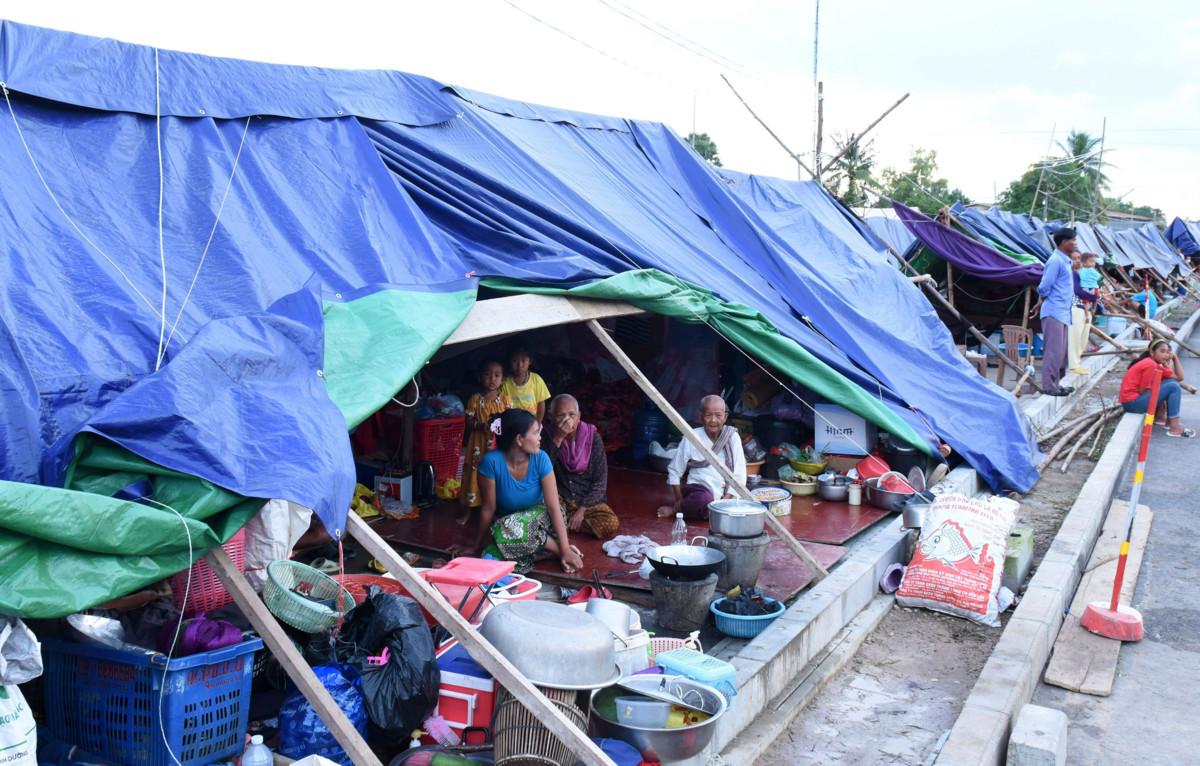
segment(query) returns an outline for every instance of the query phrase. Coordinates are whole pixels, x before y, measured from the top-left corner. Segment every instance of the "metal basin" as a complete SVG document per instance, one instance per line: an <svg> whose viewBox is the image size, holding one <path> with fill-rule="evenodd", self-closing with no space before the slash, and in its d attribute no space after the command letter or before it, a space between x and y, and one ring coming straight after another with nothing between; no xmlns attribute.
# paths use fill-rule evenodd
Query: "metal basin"
<svg viewBox="0 0 1200 766"><path fill-rule="evenodd" d="M620 739L639 749L645 760L666 763L684 761L702 752L712 739L717 722L727 709L727 703L723 695L713 687L679 676L626 676L622 681L623 687L611 687L593 692L589 708L589 731L592 736ZM695 705L711 715L706 721L690 726L675 728L647 728L610 720L598 711L605 710L612 714L617 697L628 695L627 689L642 686L649 690L657 689L665 678L668 689L677 689L685 695L687 703Z"/></svg>
<svg viewBox="0 0 1200 766"><path fill-rule="evenodd" d="M657 546L647 555L647 559L659 573L669 578L680 580L700 580L717 571L725 560L725 555L721 551L705 546L681 545Z"/></svg>
<svg viewBox="0 0 1200 766"><path fill-rule="evenodd" d="M712 501L708 506L710 531L726 537L737 538L746 538L757 537L765 528L766 507L759 502L732 499Z"/></svg>
<svg viewBox="0 0 1200 766"><path fill-rule="evenodd" d="M533 684L558 689L594 689L614 683L619 677L612 633L602 622L586 612L563 605L539 601L516 601L498 605L486 617L480 628L480 633Z"/></svg>
<svg viewBox="0 0 1200 766"><path fill-rule="evenodd" d="M882 510L893 512L900 512L903 506L910 498L914 497L914 493L908 492L896 492L883 489L879 487L880 478L872 478L864 481L867 502L871 505Z"/></svg>
<svg viewBox="0 0 1200 766"><path fill-rule="evenodd" d="M846 476L833 476L828 478L818 477L817 481L818 489L818 494L822 499L833 502L845 502L848 497L850 481Z"/></svg>

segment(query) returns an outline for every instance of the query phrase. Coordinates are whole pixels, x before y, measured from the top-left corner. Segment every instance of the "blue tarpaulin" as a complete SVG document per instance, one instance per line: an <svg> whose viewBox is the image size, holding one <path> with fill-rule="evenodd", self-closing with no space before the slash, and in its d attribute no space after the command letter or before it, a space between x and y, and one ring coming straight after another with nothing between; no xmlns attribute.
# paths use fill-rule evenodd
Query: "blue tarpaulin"
<svg viewBox="0 0 1200 766"><path fill-rule="evenodd" d="M1052 247L1044 226L1040 220L1027 215L1011 213L994 206L986 211L956 203L951 209L958 220L980 238L1013 251L1033 256L1044 262L1052 252Z"/></svg>
<svg viewBox="0 0 1200 766"><path fill-rule="evenodd" d="M15 487L93 481L102 469L131 471L129 459L83 448L97 437L157 466L248 498L284 497L314 508L330 530L340 533L354 481L346 431L398 390L454 329L471 305L479 277L571 288L639 269L658 269L761 312L778 331L890 410L930 445L938 434L969 458L991 485L1027 490L1035 479L1036 450L1012 400L980 379L961 359L928 306L887 261L885 246L817 186L747 179L771 201L734 189L665 126L525 104L395 72L350 72L263 64L164 51L0 22L0 77L12 92L12 114L0 115L4 204L0 211L0 356L0 479ZM0 522L0 572L48 558L62 540L28 541L29 530ZM162 576L144 563L165 548L124 559L117 590ZM160 254L155 82L162 91L163 243ZM0 592L0 605L19 611L27 606ZM130 510L113 504L106 519Z"/></svg>
<svg viewBox="0 0 1200 766"><path fill-rule="evenodd" d="M1200 222L1189 221L1176 217L1168 227L1164 233L1165 238L1186 257L1200 256Z"/></svg>

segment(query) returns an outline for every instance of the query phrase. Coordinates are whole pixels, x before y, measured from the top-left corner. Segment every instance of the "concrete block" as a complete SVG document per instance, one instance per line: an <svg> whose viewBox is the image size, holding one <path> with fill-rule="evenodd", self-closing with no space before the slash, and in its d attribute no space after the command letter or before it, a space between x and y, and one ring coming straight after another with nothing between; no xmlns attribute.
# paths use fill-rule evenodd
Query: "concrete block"
<svg viewBox="0 0 1200 766"><path fill-rule="evenodd" d="M1048 625L1055 626L1061 626L1061 620L1069 608L1074 595L1074 589L1045 587L1032 581L1025 592L1014 616L1029 619L1045 619Z"/></svg>
<svg viewBox="0 0 1200 766"><path fill-rule="evenodd" d="M1003 762L1009 733L1010 715L976 706L968 700L955 723L950 735L935 762L935 766L1000 766Z"/></svg>
<svg viewBox="0 0 1200 766"><path fill-rule="evenodd" d="M845 623L842 612L843 602L841 596L833 599L806 605L806 609L794 610L796 605L777 620L776 624L797 625L808 634L808 645L812 653L820 651L832 639Z"/></svg>
<svg viewBox="0 0 1200 766"><path fill-rule="evenodd" d="M1031 663L1038 676L1048 660L1057 632L1044 622L1015 617L1010 619L999 642L995 645L991 656L1008 660Z"/></svg>
<svg viewBox="0 0 1200 766"><path fill-rule="evenodd" d="M1058 561L1044 561L1038 565L1030 582L1030 587L1041 587L1069 592L1073 592L1079 581L1080 573L1077 568Z"/></svg>
<svg viewBox="0 0 1200 766"><path fill-rule="evenodd" d="M1061 711L1030 704L1023 706L1013 725L1007 752L1007 766L1066 766L1068 717Z"/></svg>
<svg viewBox="0 0 1200 766"><path fill-rule="evenodd" d="M1040 672L1040 667L1035 671L1031 660L1002 658L993 654L986 663L969 695L967 702L972 705L1010 715L1016 714L1022 706L1031 699L1035 681Z"/></svg>

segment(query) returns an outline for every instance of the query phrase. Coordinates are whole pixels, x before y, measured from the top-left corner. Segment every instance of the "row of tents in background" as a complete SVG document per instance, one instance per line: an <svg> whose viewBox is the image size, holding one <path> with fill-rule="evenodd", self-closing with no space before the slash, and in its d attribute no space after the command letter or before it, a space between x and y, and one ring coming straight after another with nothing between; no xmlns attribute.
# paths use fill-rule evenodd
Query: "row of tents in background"
<svg viewBox="0 0 1200 766"><path fill-rule="evenodd" d="M1101 262L1134 269L1150 269L1165 278L1177 272L1186 273L1191 267L1186 259L1200 255L1200 223L1177 218L1162 232L1150 222L1131 227L1113 228L1098 223L1046 221L1034 216L1009 212L994 206L987 209L955 203L949 211L958 230L990 249L992 261L998 264L1005 261L1022 265L1043 263L1054 250L1050 235L1062 226L1070 226L1077 231L1077 244L1082 252L1093 252L1102 258ZM921 239L922 227L911 223L922 219L896 207L859 209L870 227L900 256L908 260L914 259L923 246L975 276L987 277L986 273L973 271L970 262L958 262L953 249Z"/></svg>

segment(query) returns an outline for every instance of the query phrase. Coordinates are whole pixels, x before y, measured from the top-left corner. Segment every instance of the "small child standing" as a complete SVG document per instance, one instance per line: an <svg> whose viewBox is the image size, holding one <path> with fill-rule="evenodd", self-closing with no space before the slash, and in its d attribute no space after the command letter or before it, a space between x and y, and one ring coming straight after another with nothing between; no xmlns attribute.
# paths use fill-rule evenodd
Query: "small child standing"
<svg viewBox="0 0 1200 766"><path fill-rule="evenodd" d="M463 524L469 517L469 510L481 506L478 478L478 467L485 453L494 445L494 435L491 430L491 421L512 407L511 399L501 390L504 377L503 367L499 361L486 360L478 368L480 392L471 396L465 408L467 434L462 484L461 502L465 510L458 520Z"/></svg>
<svg viewBox="0 0 1200 766"><path fill-rule="evenodd" d="M535 372L531 372L532 357L526 346L519 344L513 347L509 357L509 366L510 376L504 379L502 390L511 400L513 408L530 412L540 424L544 421L547 401L551 398L551 394L543 379Z"/></svg>

